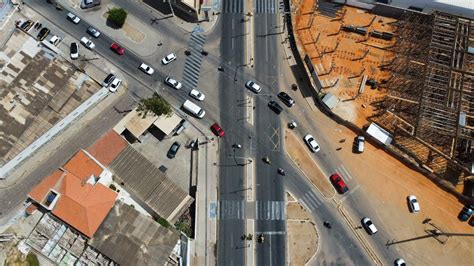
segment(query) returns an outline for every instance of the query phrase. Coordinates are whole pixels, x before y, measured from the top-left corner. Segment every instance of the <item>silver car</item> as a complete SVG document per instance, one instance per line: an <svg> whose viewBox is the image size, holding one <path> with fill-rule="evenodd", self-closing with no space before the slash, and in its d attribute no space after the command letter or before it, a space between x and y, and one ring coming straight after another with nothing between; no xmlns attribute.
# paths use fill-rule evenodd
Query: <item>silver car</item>
<svg viewBox="0 0 474 266"><path fill-rule="evenodd" d="M182 84L173 78L168 76L168 77L165 78L165 83L171 87L177 90L181 89L182 88Z"/></svg>

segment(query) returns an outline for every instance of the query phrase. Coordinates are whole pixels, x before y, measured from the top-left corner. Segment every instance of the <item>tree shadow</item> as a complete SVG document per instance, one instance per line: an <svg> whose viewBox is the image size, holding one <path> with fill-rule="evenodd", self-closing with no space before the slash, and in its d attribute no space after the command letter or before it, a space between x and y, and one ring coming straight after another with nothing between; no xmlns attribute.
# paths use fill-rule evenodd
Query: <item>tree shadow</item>
<svg viewBox="0 0 474 266"><path fill-rule="evenodd" d="M116 30L123 28L122 27L111 21L107 19L106 21L106 25L111 28L113 29L117 29Z"/></svg>

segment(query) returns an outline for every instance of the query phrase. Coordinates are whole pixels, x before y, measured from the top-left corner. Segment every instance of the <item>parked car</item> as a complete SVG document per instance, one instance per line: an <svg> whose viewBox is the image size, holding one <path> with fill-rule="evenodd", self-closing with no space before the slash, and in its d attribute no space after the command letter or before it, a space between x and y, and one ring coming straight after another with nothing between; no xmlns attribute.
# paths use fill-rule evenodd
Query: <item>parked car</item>
<svg viewBox="0 0 474 266"><path fill-rule="evenodd" d="M82 20L74 14L70 12L67 15L67 19L74 23L75 24L77 24Z"/></svg>
<svg viewBox="0 0 474 266"><path fill-rule="evenodd" d="M61 39L57 36L55 34L49 41L51 44L56 45L60 42Z"/></svg>
<svg viewBox="0 0 474 266"><path fill-rule="evenodd" d="M72 42L70 45L70 55L71 59L77 59L79 56L79 50L78 46L76 42Z"/></svg>
<svg viewBox="0 0 474 266"><path fill-rule="evenodd" d="M20 22L19 28L23 30L23 31L28 32L28 30L35 24L30 20L26 20L28 21Z"/></svg>
<svg viewBox="0 0 474 266"><path fill-rule="evenodd" d="M104 80L102 83L102 86L105 87L109 87L110 85L116 77L115 76L114 74L108 74L108 75Z"/></svg>
<svg viewBox="0 0 474 266"><path fill-rule="evenodd" d="M463 221L464 222L468 220L472 215L474 211L474 205L465 205L461 211L458 216L459 220Z"/></svg>
<svg viewBox="0 0 474 266"><path fill-rule="evenodd" d="M189 94L191 97L199 101L203 101L205 99L205 95L201 92L195 89L192 89Z"/></svg>
<svg viewBox="0 0 474 266"><path fill-rule="evenodd" d="M174 158L178 151L181 145L180 146L179 142L174 142L171 146L167 154L167 157L170 159Z"/></svg>
<svg viewBox="0 0 474 266"><path fill-rule="evenodd" d="M223 137L225 133L223 129L222 129L218 123L214 123L211 127L212 132L217 136L219 137Z"/></svg>
<svg viewBox="0 0 474 266"><path fill-rule="evenodd" d="M401 258L399 258L395 260L394 265L397 266L406 266L406 262Z"/></svg>
<svg viewBox="0 0 474 266"><path fill-rule="evenodd" d="M407 197L407 199L409 204L410 210L412 213L416 213L420 211L420 206L418 201L417 200L416 196L412 195L411 195Z"/></svg>
<svg viewBox="0 0 474 266"><path fill-rule="evenodd" d="M166 65L177 59L176 55L174 53L170 53L172 54L169 54L165 57L162 59L162 64L165 65Z"/></svg>
<svg viewBox="0 0 474 266"><path fill-rule="evenodd" d="M320 146L319 145L316 141L313 136L308 134L304 138L304 140L309 147L312 152L318 152L320 150Z"/></svg>
<svg viewBox="0 0 474 266"><path fill-rule="evenodd" d="M356 139L356 144L355 142L356 148L357 153L362 153L364 150L365 143L365 139L364 136L358 136Z"/></svg>
<svg viewBox="0 0 474 266"><path fill-rule="evenodd" d="M468 224L473 227L474 227L474 216L472 216L469 221Z"/></svg>
<svg viewBox="0 0 474 266"><path fill-rule="evenodd" d="M95 48L95 44L89 39L86 37L82 37L80 41L85 47L91 50Z"/></svg>
<svg viewBox="0 0 474 266"><path fill-rule="evenodd" d="M377 228L375 226L369 218L365 217L362 220L362 224L363 226L367 231L370 235L372 235L378 232Z"/></svg>
<svg viewBox="0 0 474 266"><path fill-rule="evenodd" d="M259 93L261 91L261 87L256 83L254 81L248 80L250 81L247 81L245 85L247 89L248 89L256 93Z"/></svg>
<svg viewBox="0 0 474 266"><path fill-rule="evenodd" d="M148 64L142 63L139 67L139 69L148 74L149 75L153 74L154 73L154 69L147 65Z"/></svg>
<svg viewBox="0 0 474 266"><path fill-rule="evenodd" d="M120 86L122 82L123 81L117 78L115 78L110 85L109 91L112 92L112 93L117 91L119 86Z"/></svg>
<svg viewBox="0 0 474 266"><path fill-rule="evenodd" d="M342 178L339 174L335 173L330 176L330 180L331 182L335 187L338 192L338 193L343 194L347 192L349 190L347 186Z"/></svg>
<svg viewBox="0 0 474 266"><path fill-rule="evenodd" d="M110 48L119 55L123 55L125 50L118 44L114 42L114 43L111 44Z"/></svg>
<svg viewBox="0 0 474 266"><path fill-rule="evenodd" d="M294 99L285 92L282 92L278 93L278 96L282 101L283 102L289 107L292 107L295 103Z"/></svg>
<svg viewBox="0 0 474 266"><path fill-rule="evenodd" d="M189 126L189 122L184 119L182 119L178 127L175 132L175 135L179 135L181 133Z"/></svg>
<svg viewBox="0 0 474 266"><path fill-rule="evenodd" d="M165 78L165 83L171 87L177 90L178 90L182 88L182 83L179 82L173 78L169 76Z"/></svg>
<svg viewBox="0 0 474 266"><path fill-rule="evenodd" d="M277 102L272 100L268 104L269 108L275 112L276 114L280 114L283 110L283 109Z"/></svg>
<svg viewBox="0 0 474 266"><path fill-rule="evenodd" d="M47 28L46 27L42 28L39 32L37 36L38 40L41 41L45 39L50 32L51 31Z"/></svg>
<svg viewBox="0 0 474 266"><path fill-rule="evenodd" d="M96 38L98 38L101 34L98 30L90 26L90 27L87 28L87 33Z"/></svg>

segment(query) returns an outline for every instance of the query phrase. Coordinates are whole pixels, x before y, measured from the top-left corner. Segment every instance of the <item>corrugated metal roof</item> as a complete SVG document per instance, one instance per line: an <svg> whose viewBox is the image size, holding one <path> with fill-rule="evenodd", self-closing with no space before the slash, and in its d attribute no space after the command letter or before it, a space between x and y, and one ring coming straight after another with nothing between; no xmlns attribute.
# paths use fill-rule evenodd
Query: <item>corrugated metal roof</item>
<svg viewBox="0 0 474 266"><path fill-rule="evenodd" d="M161 171L154 165L132 147L129 146L121 152L109 166L118 180L123 183L126 190L145 204L160 216L165 218L172 223L178 217L172 213L181 205L183 211L191 204L193 200L185 191L180 188ZM187 204L180 204L185 200Z"/></svg>

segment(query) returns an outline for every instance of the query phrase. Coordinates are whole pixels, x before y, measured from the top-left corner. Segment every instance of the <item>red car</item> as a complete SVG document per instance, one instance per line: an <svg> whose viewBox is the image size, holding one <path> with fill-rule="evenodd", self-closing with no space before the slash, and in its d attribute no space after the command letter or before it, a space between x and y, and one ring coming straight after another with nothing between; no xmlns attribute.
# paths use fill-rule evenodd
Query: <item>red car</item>
<svg viewBox="0 0 474 266"><path fill-rule="evenodd" d="M123 48L116 43L112 43L112 44L110 48L115 52L120 55L123 55L125 50L123 49L125 48Z"/></svg>
<svg viewBox="0 0 474 266"><path fill-rule="evenodd" d="M223 137L225 133L223 129L220 127L218 123L214 123L211 127L211 129L215 135L219 137Z"/></svg>
<svg viewBox="0 0 474 266"><path fill-rule="evenodd" d="M333 184L338 192L338 193L343 194L347 192L349 190L347 186L342 178L339 174L336 173L332 175L331 174L330 179L331 183Z"/></svg>

